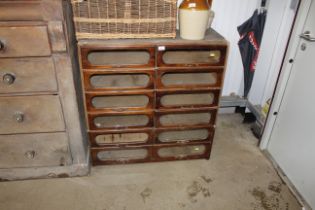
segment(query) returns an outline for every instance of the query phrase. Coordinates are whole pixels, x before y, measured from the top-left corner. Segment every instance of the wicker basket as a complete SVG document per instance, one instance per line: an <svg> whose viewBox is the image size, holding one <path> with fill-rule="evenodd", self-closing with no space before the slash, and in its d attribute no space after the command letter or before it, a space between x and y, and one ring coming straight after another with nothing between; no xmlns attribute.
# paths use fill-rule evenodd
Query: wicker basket
<svg viewBox="0 0 315 210"><path fill-rule="evenodd" d="M176 28L177 0L71 0L77 39L106 39L129 38L161 38L165 37L174 38L176 35Z"/></svg>

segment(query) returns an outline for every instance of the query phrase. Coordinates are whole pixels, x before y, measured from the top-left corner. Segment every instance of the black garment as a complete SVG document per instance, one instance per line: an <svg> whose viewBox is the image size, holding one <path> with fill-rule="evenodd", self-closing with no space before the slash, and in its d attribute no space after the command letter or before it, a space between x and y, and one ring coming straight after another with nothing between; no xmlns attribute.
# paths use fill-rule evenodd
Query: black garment
<svg viewBox="0 0 315 210"><path fill-rule="evenodd" d="M247 98L249 92L252 84L253 79L260 47L261 42L266 18L266 11L261 12L261 13L255 10L254 14L245 22L241 25L237 27L237 29L241 37L238 43L244 69L244 97Z"/></svg>

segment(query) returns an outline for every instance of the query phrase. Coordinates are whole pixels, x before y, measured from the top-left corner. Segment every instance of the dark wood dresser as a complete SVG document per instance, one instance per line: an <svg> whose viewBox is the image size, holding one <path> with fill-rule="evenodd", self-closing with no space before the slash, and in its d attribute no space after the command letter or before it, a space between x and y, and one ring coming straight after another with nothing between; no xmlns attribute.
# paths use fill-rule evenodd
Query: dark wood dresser
<svg viewBox="0 0 315 210"><path fill-rule="evenodd" d="M93 165L176 160L209 158L215 129L216 118L224 74L228 44L226 40L213 30L208 30L205 40L194 41L183 40L179 38L175 39L85 40L80 40L78 44L81 68L82 83L84 88L84 96L88 131Z"/></svg>

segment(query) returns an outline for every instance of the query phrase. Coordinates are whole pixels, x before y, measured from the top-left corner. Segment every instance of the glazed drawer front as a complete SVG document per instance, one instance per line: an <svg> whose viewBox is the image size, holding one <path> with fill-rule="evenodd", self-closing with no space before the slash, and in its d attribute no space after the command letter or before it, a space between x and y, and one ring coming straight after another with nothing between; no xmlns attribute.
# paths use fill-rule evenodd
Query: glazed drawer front
<svg viewBox="0 0 315 210"><path fill-rule="evenodd" d="M217 111L215 109L211 110L205 110L207 109L203 110L179 110L161 111L157 111L156 115L157 117L157 121L156 123L157 127L169 127L188 126L201 126L214 125L216 119L216 115Z"/></svg>
<svg viewBox="0 0 315 210"><path fill-rule="evenodd" d="M0 80L1 78L0 87L0 93L16 93L50 91L57 91L57 83L55 74L54 65L52 58L32 58L10 59L5 59L1 59L0 66Z"/></svg>
<svg viewBox="0 0 315 210"><path fill-rule="evenodd" d="M96 93L98 92L86 94L87 108L90 111L102 110L115 111L138 110L149 109L153 109L154 95L153 91L138 91L134 92L130 91L119 92L119 93L114 92Z"/></svg>
<svg viewBox="0 0 315 210"><path fill-rule="evenodd" d="M192 67L213 66L224 66L225 64L226 50L227 46L218 46L213 45L209 46L158 46L157 61L159 67Z"/></svg>
<svg viewBox="0 0 315 210"><path fill-rule="evenodd" d="M5 21L31 21L54 20L62 20L63 18L61 3L58 1L45 0L39 1L28 1L30 0L18 1L6 0L0 2L0 20Z"/></svg>
<svg viewBox="0 0 315 210"><path fill-rule="evenodd" d="M50 45L49 43L47 27L45 26L12 26L10 27L0 27L0 43L1 41L0 57L16 57L37 56L47 56L51 54Z"/></svg>
<svg viewBox="0 0 315 210"><path fill-rule="evenodd" d="M160 89L157 93L157 107L160 108L195 108L210 107L214 107L218 105L219 96L220 94L220 90L197 90L193 91L189 90L179 90L181 91L173 90L169 90L165 91Z"/></svg>
<svg viewBox="0 0 315 210"><path fill-rule="evenodd" d="M114 90L118 90L129 89L127 90L136 89L149 89L154 87L154 76L155 72L152 70L135 70L131 72L116 69L114 70L108 70L88 71L84 71L84 85L86 90L90 90L94 91L95 90L99 91Z"/></svg>
<svg viewBox="0 0 315 210"><path fill-rule="evenodd" d="M183 88L206 87L219 87L221 86L222 76L223 69L177 69L171 70L173 69L168 69L158 70L158 74L157 83L158 88Z"/></svg>
<svg viewBox="0 0 315 210"><path fill-rule="evenodd" d="M153 142L154 140L154 133L153 129L148 128L146 129L130 129L116 130L95 132L89 132L89 138L91 145L91 146L96 147L104 146L123 145L135 145L148 144Z"/></svg>
<svg viewBox="0 0 315 210"><path fill-rule="evenodd" d="M155 48L150 46L146 47L122 47L118 46L112 47L93 46L89 47L80 47L82 61L82 65L83 69L104 68L111 68L130 67L134 68L155 67Z"/></svg>
<svg viewBox="0 0 315 210"><path fill-rule="evenodd" d="M62 113L61 105L58 96L24 96L4 97L0 97L0 134L28 133L33 132L45 132L64 131L65 129L64 121Z"/></svg>
<svg viewBox="0 0 315 210"><path fill-rule="evenodd" d="M213 128L208 126L209 127L204 126L206 127L180 127L168 129L157 129L156 134L156 141L159 143L178 143L197 142L208 142L212 141L214 133L214 129Z"/></svg>
<svg viewBox="0 0 315 210"><path fill-rule="evenodd" d="M153 149L153 155L157 161L181 160L192 159L209 158L210 156L211 147L211 143L206 143L208 144L197 144L177 145L178 144L169 145L155 146Z"/></svg>
<svg viewBox="0 0 315 210"><path fill-rule="evenodd" d="M152 148L147 146L142 146L144 147L140 147L118 148L92 148L91 151L91 155L93 163L93 165L115 164L136 163L147 162L152 160L151 155L152 157Z"/></svg>
<svg viewBox="0 0 315 210"><path fill-rule="evenodd" d="M68 142L66 133L49 133L43 134L29 134L7 135L0 135L0 168L11 168L26 167L57 166L70 165L72 161L71 158L68 147Z"/></svg>
<svg viewBox="0 0 315 210"><path fill-rule="evenodd" d="M149 110L148 111L126 112L112 112L104 114L97 114L91 113L88 115L89 121L89 128L92 130L113 129L117 129L136 128L150 127L153 126L153 118L154 114L153 111Z"/></svg>
<svg viewBox="0 0 315 210"><path fill-rule="evenodd" d="M160 161L185 160L190 159L199 159L204 158L208 159L210 155L211 149L211 143L196 143L194 144L189 144L185 145L181 144L162 144L156 145L138 146L134 146L119 148L120 147L97 148L91 148L91 154L93 165L104 165L115 164L138 163Z"/></svg>

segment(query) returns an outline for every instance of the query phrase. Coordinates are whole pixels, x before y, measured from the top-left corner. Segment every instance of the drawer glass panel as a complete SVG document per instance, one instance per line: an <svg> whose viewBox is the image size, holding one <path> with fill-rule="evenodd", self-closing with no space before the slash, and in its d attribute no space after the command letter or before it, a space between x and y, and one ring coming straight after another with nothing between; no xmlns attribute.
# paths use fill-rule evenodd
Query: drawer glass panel
<svg viewBox="0 0 315 210"><path fill-rule="evenodd" d="M162 77L161 81L164 86L168 86L189 85L212 85L216 84L217 80L217 73L165 73Z"/></svg>
<svg viewBox="0 0 315 210"><path fill-rule="evenodd" d="M207 139L209 135L209 131L206 129L195 129L197 130L192 130L174 131L169 131L161 132L158 136L158 140L162 142L187 141L192 141L205 140Z"/></svg>
<svg viewBox="0 0 315 210"><path fill-rule="evenodd" d="M184 114L170 114L162 115L160 118L160 122L162 126L181 125L193 125L206 124L210 123L211 115L210 113L188 113Z"/></svg>
<svg viewBox="0 0 315 210"><path fill-rule="evenodd" d="M149 121L149 117L145 115L116 115L114 116L103 116L97 117L94 119L94 123L96 127L101 128L111 128L122 127L139 126L143 126L147 125Z"/></svg>
<svg viewBox="0 0 315 210"><path fill-rule="evenodd" d="M158 151L158 155L161 157L177 157L182 158L187 156L200 155L204 154L206 149L204 145L197 145L193 146L188 146L168 147L160 148Z"/></svg>
<svg viewBox="0 0 315 210"><path fill-rule="evenodd" d="M164 106L179 106L184 105L182 106L195 105L202 105L213 104L214 100L214 94L212 93L194 93L192 94L175 94L165 95L161 97L161 104Z"/></svg>
<svg viewBox="0 0 315 210"><path fill-rule="evenodd" d="M88 55L88 61L93 65L102 65L109 66L107 65L113 66L128 65L147 64L149 63L150 55L147 51L142 50L144 51L138 50L140 51L100 51L90 52Z"/></svg>
<svg viewBox="0 0 315 210"><path fill-rule="evenodd" d="M145 149L133 149L129 150L122 150L104 151L98 152L97 156L99 160L104 161L125 161L137 159L143 159L147 157L148 155L148 151Z"/></svg>
<svg viewBox="0 0 315 210"><path fill-rule="evenodd" d="M127 143L144 143L148 141L149 135L146 133L121 133L117 134L105 134L97 135L95 138L96 143L100 145L105 144Z"/></svg>
<svg viewBox="0 0 315 210"><path fill-rule="evenodd" d="M146 74L108 74L104 75L95 75L91 76L90 81L91 85L96 88L128 88L126 87L134 88L145 87L148 85L149 81L149 76Z"/></svg>
<svg viewBox="0 0 315 210"><path fill-rule="evenodd" d="M92 105L96 108L108 108L127 107L146 107L148 104L149 100L148 96L144 95L129 95L127 96L99 96L93 97L92 101Z"/></svg>
<svg viewBox="0 0 315 210"><path fill-rule="evenodd" d="M165 64L215 64L219 62L221 57L221 52L218 50L211 51L209 50L173 50L169 51L166 51L163 55L163 60Z"/></svg>

